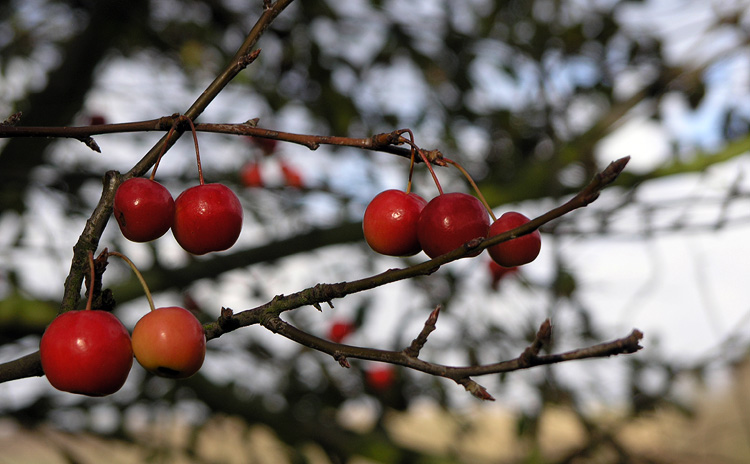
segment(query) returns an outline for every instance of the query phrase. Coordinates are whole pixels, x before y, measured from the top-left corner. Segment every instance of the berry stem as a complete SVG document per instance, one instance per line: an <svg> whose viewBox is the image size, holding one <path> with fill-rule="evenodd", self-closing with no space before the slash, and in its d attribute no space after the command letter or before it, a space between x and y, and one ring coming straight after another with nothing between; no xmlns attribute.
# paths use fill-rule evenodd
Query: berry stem
<svg viewBox="0 0 750 464"><path fill-rule="evenodd" d="M407 193L409 193L411 182L413 167L415 160L414 151L418 153L430 172L438 190L439 194L443 195L443 191L435 172L432 167L432 163L427 159L422 150L418 147L414 141L414 137L413 132L409 129L405 129L400 132L401 134L408 133L411 139L407 139L403 137L400 138L401 143L406 143L410 146L412 151L411 156L411 162L409 178L409 183L407 187Z"/></svg>
<svg viewBox="0 0 750 464"><path fill-rule="evenodd" d="M155 310L155 306L152 297L151 293L142 275L133 262L126 256L118 252L112 251L107 253L107 256L114 256L119 258L123 260L130 266L143 288L149 304L150 310L153 311Z"/></svg>
<svg viewBox="0 0 750 464"><path fill-rule="evenodd" d="M187 120L190 126L194 141L195 150L199 176L200 185L204 185L204 179L203 175L201 162L200 158L198 141L197 136L197 132L195 126L191 118L186 117Z"/></svg>
<svg viewBox="0 0 750 464"><path fill-rule="evenodd" d="M488 203L475 182L468 172L457 162L447 158L443 158L446 162L454 166L466 177L473 188L477 194L478 197L481 201L488 212L493 221L497 219Z"/></svg>
<svg viewBox="0 0 750 464"><path fill-rule="evenodd" d="M437 188L440 195L444 193L434 170L431 163L424 154L424 153L421 149L417 147L417 151L420 156L426 165L432 176Z"/></svg>
<svg viewBox="0 0 750 464"><path fill-rule="evenodd" d="M93 293L95 276L96 277L94 260L92 251L88 251L88 260L90 267L90 280L88 290L88 296L86 305L85 310L90 311L92 308Z"/></svg>
<svg viewBox="0 0 750 464"><path fill-rule="evenodd" d="M411 140L410 147L411 148L410 155L410 162L408 178L406 192L408 194L411 192L415 162L415 157L416 153L415 146L413 142L414 138L412 131L410 129L406 129L405 132L408 132Z"/></svg>

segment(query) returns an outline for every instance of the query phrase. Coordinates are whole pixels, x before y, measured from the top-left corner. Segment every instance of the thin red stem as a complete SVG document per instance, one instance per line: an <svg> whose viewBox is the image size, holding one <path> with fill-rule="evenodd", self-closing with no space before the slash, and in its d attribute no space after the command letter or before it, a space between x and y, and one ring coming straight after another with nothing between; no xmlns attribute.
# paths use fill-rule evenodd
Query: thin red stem
<svg viewBox="0 0 750 464"><path fill-rule="evenodd" d="M412 131L408 128L407 131L409 133L411 141L410 148L410 162L408 178L406 193L408 194L411 192L415 162L415 157L416 153L414 143L413 144L414 137Z"/></svg>
<svg viewBox="0 0 750 464"><path fill-rule="evenodd" d="M205 184L202 169L201 161L200 159L199 148L196 129L192 119L186 117L187 120L191 128L192 135L193 135L197 163L198 169L200 186Z"/></svg>
<svg viewBox="0 0 750 464"><path fill-rule="evenodd" d="M421 149L417 147L417 151L420 156L430 172L432 176L437 188L440 195L444 193L442 188L432 166L431 162L426 157Z"/></svg>
<svg viewBox="0 0 750 464"><path fill-rule="evenodd" d="M413 132L409 129L399 130L399 134L408 133L411 139L400 137L403 142L409 144L411 148L411 164L410 169L409 184L406 192L409 193L414 162L415 157L414 152L416 151L420 156L430 172L438 190L440 195L444 193L435 172L432 167L432 163L427 159L422 150L418 147L414 141L414 137Z"/></svg>

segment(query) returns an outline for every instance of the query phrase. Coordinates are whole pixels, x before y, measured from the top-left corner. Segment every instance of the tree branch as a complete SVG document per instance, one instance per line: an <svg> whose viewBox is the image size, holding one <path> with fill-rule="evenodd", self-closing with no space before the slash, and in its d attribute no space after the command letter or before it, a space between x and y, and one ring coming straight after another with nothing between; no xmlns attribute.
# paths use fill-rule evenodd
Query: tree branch
<svg viewBox="0 0 750 464"><path fill-rule="evenodd" d="M596 175L588 185L570 200L564 204L555 208L523 225L511 230L486 239L475 239L448 253L409 267L391 269L376 275L357 280L328 284L319 284L301 291L287 295L278 295L271 301L261 306L243 311L233 315L239 327L255 324L277 316L286 311L309 305L319 305L350 294L372 289L394 282L418 276L428 275L436 271L443 265L460 259L494 245L532 232L546 223L587 205L596 200L602 189L614 181L625 167L630 158L626 157L613 162L604 170ZM216 323L210 323L205 326L208 339L217 338L226 332Z"/></svg>
<svg viewBox="0 0 750 464"><path fill-rule="evenodd" d="M429 333L434 330L439 308L431 313L422 331L411 346L401 351L393 351L347 345L329 341L303 331L282 320L278 315L259 320L260 324L272 331L304 346L330 355L344 367L349 367L348 359L352 358L389 363L402 366L436 376L444 377L452 380L480 399L495 400L486 389L470 378L476 376L510 372L548 364L633 353L643 348L639 343L643 336L641 332L635 329L626 337L603 343L558 354L538 355L539 348L548 342L553 327L548 319L543 322L534 341L515 359L486 365L455 367L433 363L419 359L411 348L416 344L424 344Z"/></svg>

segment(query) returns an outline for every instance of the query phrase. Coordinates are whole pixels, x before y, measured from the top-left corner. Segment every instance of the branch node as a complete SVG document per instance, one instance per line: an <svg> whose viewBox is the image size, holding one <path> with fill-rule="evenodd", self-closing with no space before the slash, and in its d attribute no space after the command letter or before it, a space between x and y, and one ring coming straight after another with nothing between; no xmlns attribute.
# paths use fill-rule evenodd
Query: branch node
<svg viewBox="0 0 750 464"><path fill-rule="evenodd" d="M88 136L89 137L84 137L80 139L79 140L92 150L98 153L101 153L101 149L92 137Z"/></svg>
<svg viewBox="0 0 750 464"><path fill-rule="evenodd" d="M221 313L217 321L221 329L228 332L237 329L240 325L239 321L233 318L234 314L232 308L221 307Z"/></svg>
<svg viewBox="0 0 750 464"><path fill-rule="evenodd" d="M439 304L429 315L420 334L413 340L410 346L402 352L407 356L413 358L417 358L421 350L424 346L430 333L436 329L436 324L441 307Z"/></svg>
<svg viewBox="0 0 750 464"><path fill-rule="evenodd" d="M465 378L457 379L456 382L461 385L469 392L475 397L482 400L491 401L495 401L495 398L490 395L486 388L477 383L470 378L466 377Z"/></svg>
<svg viewBox="0 0 750 464"><path fill-rule="evenodd" d="M347 357L339 351L335 351L333 354L334 359L338 362L341 367L346 368L350 368L351 366L348 361Z"/></svg>
<svg viewBox="0 0 750 464"><path fill-rule="evenodd" d="M13 126L17 125L20 121L22 116L22 111L21 113L20 111L13 114L3 121L0 125L5 126Z"/></svg>

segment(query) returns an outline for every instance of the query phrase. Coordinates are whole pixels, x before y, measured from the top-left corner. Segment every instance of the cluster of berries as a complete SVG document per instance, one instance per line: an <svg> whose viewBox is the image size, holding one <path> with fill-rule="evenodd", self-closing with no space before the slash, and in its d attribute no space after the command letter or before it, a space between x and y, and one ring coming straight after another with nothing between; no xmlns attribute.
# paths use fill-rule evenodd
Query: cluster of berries
<svg viewBox="0 0 750 464"><path fill-rule="evenodd" d="M92 294L90 290L86 309L65 312L54 319L44 332L40 344L40 353L42 369L51 385L59 390L91 396L102 396L114 393L124 385L132 366L134 357L146 370L160 376L171 378L186 378L196 373L202 366L206 351L206 338L203 326L191 312L184 308L177 306L154 308L148 289L144 287L152 310L137 322L131 335L121 321L109 311L92 309ZM131 261L123 255L111 251L107 256L118 256L124 259L137 271Z"/></svg>

